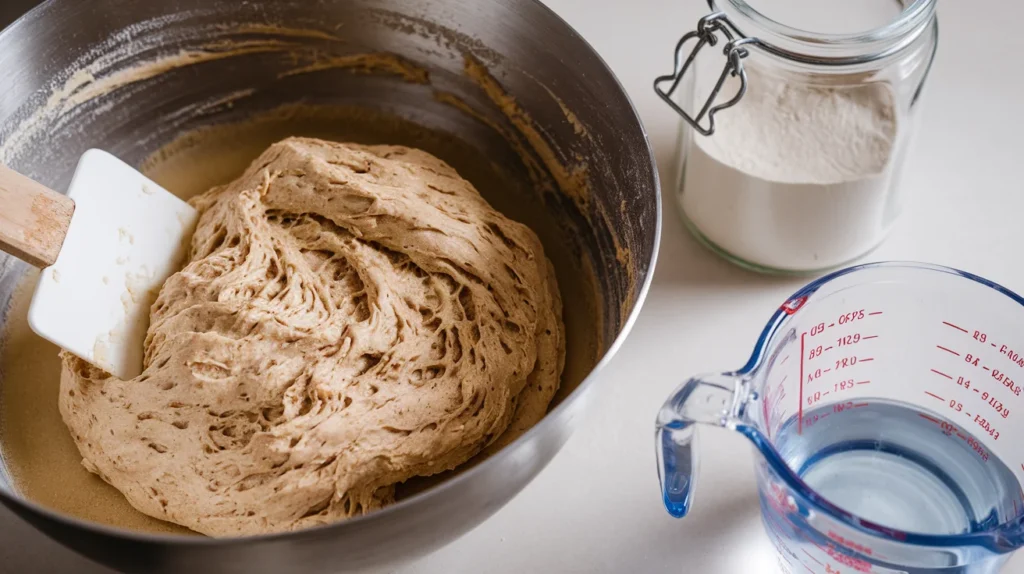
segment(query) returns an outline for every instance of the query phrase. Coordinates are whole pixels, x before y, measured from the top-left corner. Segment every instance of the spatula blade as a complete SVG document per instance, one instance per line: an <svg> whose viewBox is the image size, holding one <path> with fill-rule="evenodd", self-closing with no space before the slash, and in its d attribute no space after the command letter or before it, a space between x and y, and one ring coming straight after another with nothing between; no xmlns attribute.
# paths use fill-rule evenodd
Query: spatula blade
<svg viewBox="0 0 1024 574"><path fill-rule="evenodd" d="M82 156L68 192L75 203L75 209L66 238L55 263L42 271L29 311L29 323L36 333L94 365L122 379L130 379L142 373L143 347L151 305L164 281L182 265L198 215L193 208L112 155L98 150L91 150Z"/></svg>

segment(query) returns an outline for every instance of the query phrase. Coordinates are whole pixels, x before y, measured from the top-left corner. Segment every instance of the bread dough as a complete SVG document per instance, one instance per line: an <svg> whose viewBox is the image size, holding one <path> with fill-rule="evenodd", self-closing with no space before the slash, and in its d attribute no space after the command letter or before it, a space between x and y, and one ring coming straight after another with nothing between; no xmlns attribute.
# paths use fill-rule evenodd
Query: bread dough
<svg viewBox="0 0 1024 574"><path fill-rule="evenodd" d="M559 383L565 352L561 305L553 270L534 232L498 213L447 164L425 152L404 147L355 145L294 138L273 145L237 180L191 201L201 213L188 264L165 283L152 309L145 345L145 371L136 379L122 381L64 353L59 407L88 469L119 489L138 510L212 536L238 536L300 529L368 512L392 502L395 483L455 468L484 450L508 443L543 417Z"/></svg>

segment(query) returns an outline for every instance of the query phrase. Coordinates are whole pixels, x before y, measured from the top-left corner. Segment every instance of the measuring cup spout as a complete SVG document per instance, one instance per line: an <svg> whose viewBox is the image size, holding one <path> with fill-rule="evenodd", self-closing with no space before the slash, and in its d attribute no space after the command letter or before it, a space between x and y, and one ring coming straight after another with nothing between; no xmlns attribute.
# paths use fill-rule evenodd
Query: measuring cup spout
<svg viewBox="0 0 1024 574"><path fill-rule="evenodd" d="M656 449L664 504L671 515L677 518L683 518L690 510L697 468L697 459L695 450L696 432L696 423L730 428L738 419L744 379L738 375L726 374L716 374L692 378L678 388L659 412L656 428Z"/></svg>

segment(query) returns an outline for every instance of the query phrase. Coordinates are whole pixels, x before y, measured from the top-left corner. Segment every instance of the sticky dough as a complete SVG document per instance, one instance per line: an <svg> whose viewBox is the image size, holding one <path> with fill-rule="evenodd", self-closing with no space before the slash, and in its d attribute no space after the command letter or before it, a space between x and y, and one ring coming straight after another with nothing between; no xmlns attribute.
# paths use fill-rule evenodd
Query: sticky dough
<svg viewBox="0 0 1024 574"><path fill-rule="evenodd" d="M145 372L135 380L119 380L65 353L59 407L89 470L116 486L138 510L212 536L232 536L294 530L363 514L393 502L396 482L453 469L481 452L497 450L544 416L558 385L565 352L560 300L552 269L534 232L498 213L448 165L423 151L400 147L351 145L293 138L271 146L238 180L192 200L201 213L188 264L165 283L153 308L145 346Z"/></svg>

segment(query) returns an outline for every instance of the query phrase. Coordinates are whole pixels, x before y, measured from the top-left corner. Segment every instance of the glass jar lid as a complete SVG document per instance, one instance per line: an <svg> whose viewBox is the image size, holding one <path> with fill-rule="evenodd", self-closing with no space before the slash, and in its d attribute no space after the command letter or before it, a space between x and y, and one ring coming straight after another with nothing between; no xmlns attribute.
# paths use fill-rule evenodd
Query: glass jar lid
<svg viewBox="0 0 1024 574"><path fill-rule="evenodd" d="M839 34L810 32L781 23L756 10L745 0L707 0L712 12L699 20L696 29L684 35L676 45L673 72L654 79L654 88L658 95L698 132L707 137L715 132L715 114L737 104L747 92L747 76L743 62L754 49L787 61L816 67L837 68L864 65L886 60L906 50L931 26L937 36L936 0L903 0L904 9L894 21L865 32ZM722 52L725 57L725 65L703 106L693 115L682 109L673 96L702 48L715 46L724 41ZM718 96L729 77L737 77L740 85L734 95L719 103ZM934 45L917 93L923 85L935 54Z"/></svg>

